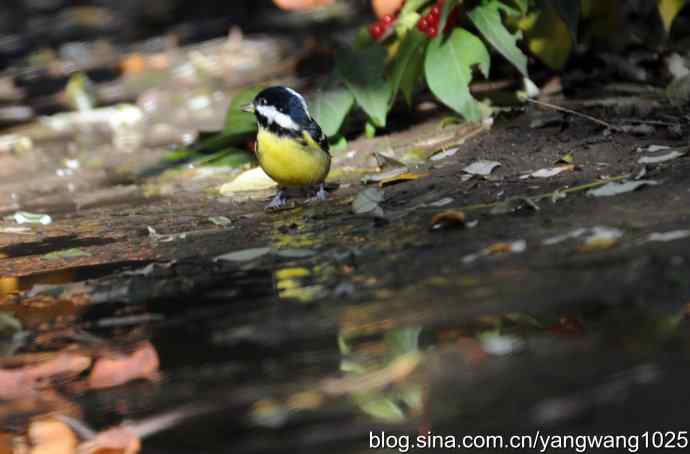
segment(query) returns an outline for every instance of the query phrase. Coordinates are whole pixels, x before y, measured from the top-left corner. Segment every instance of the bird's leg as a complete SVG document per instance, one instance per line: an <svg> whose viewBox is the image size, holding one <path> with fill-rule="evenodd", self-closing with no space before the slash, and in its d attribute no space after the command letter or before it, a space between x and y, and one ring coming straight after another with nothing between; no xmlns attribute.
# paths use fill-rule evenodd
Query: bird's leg
<svg viewBox="0 0 690 454"><path fill-rule="evenodd" d="M277 193L273 199L271 201L266 207L266 209L278 209L282 207L286 204L287 200L285 196L285 192L283 188L279 188Z"/></svg>
<svg viewBox="0 0 690 454"><path fill-rule="evenodd" d="M328 199L328 194L326 190L325 189L325 184L321 183L318 190L315 195L316 196L308 198L305 202L309 204L318 201L324 201Z"/></svg>
<svg viewBox="0 0 690 454"><path fill-rule="evenodd" d="M322 182L319 187L319 189L316 194L316 198L319 200L324 201L328 199L328 194L326 190L325 189L325 184Z"/></svg>

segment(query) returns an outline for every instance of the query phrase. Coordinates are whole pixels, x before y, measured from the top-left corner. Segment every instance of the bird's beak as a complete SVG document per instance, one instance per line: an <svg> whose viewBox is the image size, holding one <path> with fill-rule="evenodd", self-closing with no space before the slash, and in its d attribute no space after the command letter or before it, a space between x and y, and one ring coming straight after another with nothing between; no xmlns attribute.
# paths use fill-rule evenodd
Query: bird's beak
<svg viewBox="0 0 690 454"><path fill-rule="evenodd" d="M255 108L252 102L248 104L246 104L240 107L240 109L242 112L253 113L255 112Z"/></svg>

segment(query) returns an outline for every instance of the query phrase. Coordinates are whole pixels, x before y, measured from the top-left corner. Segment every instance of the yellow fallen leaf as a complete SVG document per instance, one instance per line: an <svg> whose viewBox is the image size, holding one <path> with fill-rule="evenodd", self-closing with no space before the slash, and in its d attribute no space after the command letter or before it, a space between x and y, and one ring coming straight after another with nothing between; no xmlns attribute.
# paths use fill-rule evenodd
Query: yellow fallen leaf
<svg viewBox="0 0 690 454"><path fill-rule="evenodd" d="M431 223L432 225L432 229L437 229L443 226L452 227L464 227L466 222L466 218L464 212L459 210L447 210L433 216Z"/></svg>
<svg viewBox="0 0 690 454"><path fill-rule="evenodd" d="M609 238L603 238L599 239L595 239L578 246L577 250L580 252L590 252L600 250L604 250L612 248L618 241L617 239Z"/></svg>
<svg viewBox="0 0 690 454"><path fill-rule="evenodd" d="M485 251L487 255L492 255L497 254L508 253L513 251L513 247L512 243L496 243L487 247Z"/></svg>
<svg viewBox="0 0 690 454"><path fill-rule="evenodd" d="M431 175L430 173L420 173L406 172L390 178L384 179L379 182L379 186L382 187L389 185L407 181L413 181L422 178L427 177Z"/></svg>
<svg viewBox="0 0 690 454"><path fill-rule="evenodd" d="M623 231L618 229L604 226L596 226L592 228L592 234L576 249L580 252L589 252L608 249L614 246L623 235Z"/></svg>
<svg viewBox="0 0 690 454"><path fill-rule="evenodd" d="M259 166L242 173L230 182L221 186L219 190L222 195L231 195L236 192L258 191L270 189L277 186L277 183L268 176Z"/></svg>

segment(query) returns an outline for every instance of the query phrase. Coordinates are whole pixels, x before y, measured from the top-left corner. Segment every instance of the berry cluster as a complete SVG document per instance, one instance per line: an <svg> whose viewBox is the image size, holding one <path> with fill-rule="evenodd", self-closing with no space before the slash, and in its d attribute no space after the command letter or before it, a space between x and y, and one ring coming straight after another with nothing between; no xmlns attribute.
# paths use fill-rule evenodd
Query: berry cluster
<svg viewBox="0 0 690 454"><path fill-rule="evenodd" d="M424 33L430 38L435 38L439 32L438 27L445 0L437 0L435 4L431 7L426 15L421 17L417 23L418 30ZM383 17L375 23L370 25L368 30L371 37L375 40L380 40L386 33L390 27L398 19L399 11L391 15L387 15ZM443 32L447 33L459 24L460 16L460 9L457 5L450 13L447 19Z"/></svg>
<svg viewBox="0 0 690 454"><path fill-rule="evenodd" d="M445 0L437 0L436 4L430 9L427 15L421 17L417 24L417 28L422 32L426 34L430 38L435 38L438 34L438 27L441 13Z"/></svg>
<svg viewBox="0 0 690 454"><path fill-rule="evenodd" d="M397 18L398 12L394 15L386 15L382 17L379 21L369 26L369 32L371 37L375 40L381 39L388 29L395 21Z"/></svg>
<svg viewBox="0 0 690 454"><path fill-rule="evenodd" d="M420 19L417 24L417 28L422 32L426 34L429 38L433 38L437 36L439 31L438 28L440 20L440 16L444 6L445 0L437 0L436 4L429 10L428 14ZM451 30L457 26L460 20L460 9L458 5L451 10L444 27L443 33L447 34Z"/></svg>

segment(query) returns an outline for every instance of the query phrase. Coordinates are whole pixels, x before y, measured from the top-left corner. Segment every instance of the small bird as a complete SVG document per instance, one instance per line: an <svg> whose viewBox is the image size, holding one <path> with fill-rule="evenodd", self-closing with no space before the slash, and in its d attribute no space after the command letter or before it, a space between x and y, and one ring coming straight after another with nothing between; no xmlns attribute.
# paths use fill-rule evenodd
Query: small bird
<svg viewBox="0 0 690 454"><path fill-rule="evenodd" d="M324 181L329 172L331 161L328 141L317 122L311 117L304 97L294 90L279 85L265 89L258 94L251 103L244 106L240 110L255 114L258 126L256 153L260 165L267 175L279 184L279 190L274 199L267 205L267 209L281 208L286 202L285 189L289 187L300 187L319 186L316 198L323 201L328 197L324 187Z"/></svg>

